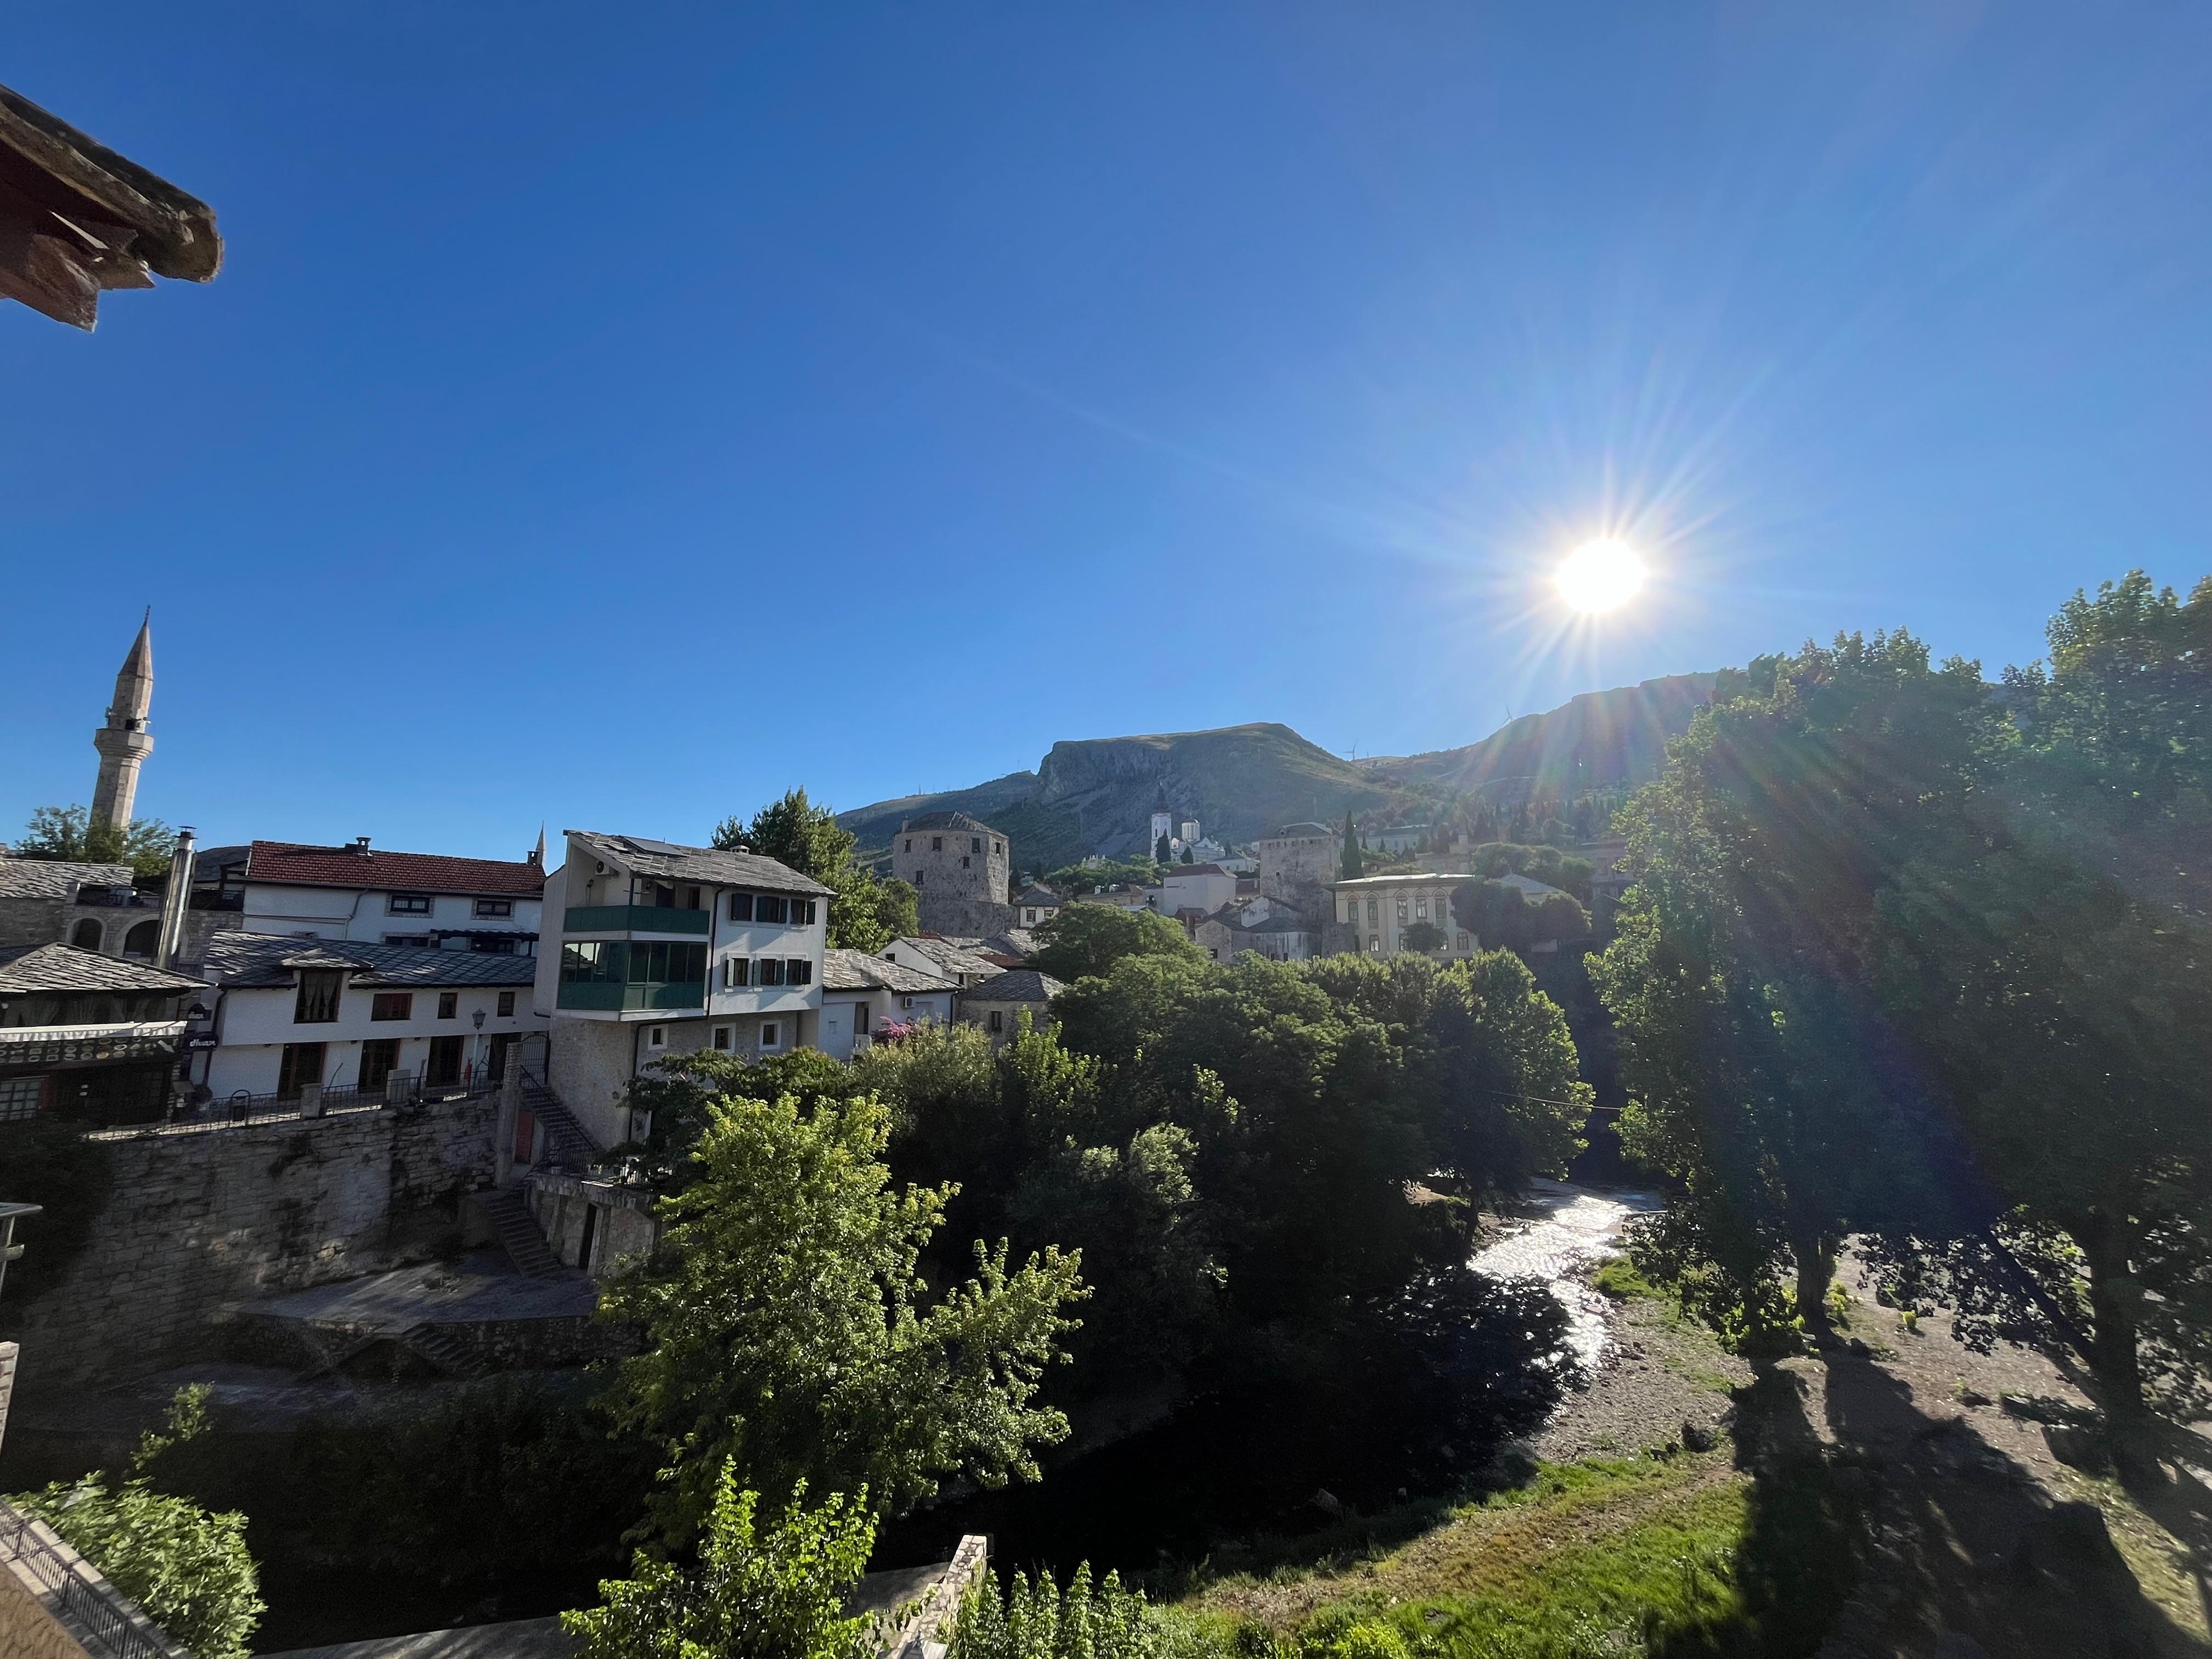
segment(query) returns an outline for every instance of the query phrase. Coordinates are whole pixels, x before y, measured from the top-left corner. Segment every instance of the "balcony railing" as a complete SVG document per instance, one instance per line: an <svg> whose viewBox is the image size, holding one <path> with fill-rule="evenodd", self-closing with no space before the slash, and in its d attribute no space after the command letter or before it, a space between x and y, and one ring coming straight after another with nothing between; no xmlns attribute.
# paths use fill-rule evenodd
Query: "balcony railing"
<svg viewBox="0 0 2212 1659"><path fill-rule="evenodd" d="M190 1659L190 1656L48 1528L4 1502L0 1502L0 1571L10 1566L38 1589L40 1598L73 1636L90 1637L98 1650L118 1659Z"/></svg>
<svg viewBox="0 0 2212 1659"><path fill-rule="evenodd" d="M569 982L559 984L556 1002L558 1007L581 1011L615 1012L703 1011L707 990L703 981L609 983Z"/></svg>
<svg viewBox="0 0 2212 1659"><path fill-rule="evenodd" d="M710 930L710 916L708 911L659 907L616 905L568 908L563 923L567 933L647 933L704 937Z"/></svg>

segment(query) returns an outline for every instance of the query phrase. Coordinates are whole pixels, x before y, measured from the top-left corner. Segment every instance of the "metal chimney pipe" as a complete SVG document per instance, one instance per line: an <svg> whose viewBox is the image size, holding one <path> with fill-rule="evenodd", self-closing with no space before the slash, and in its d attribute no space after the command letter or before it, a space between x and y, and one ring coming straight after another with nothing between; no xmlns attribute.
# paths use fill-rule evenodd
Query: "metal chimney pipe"
<svg viewBox="0 0 2212 1659"><path fill-rule="evenodd" d="M186 825L179 830L165 895L155 966L169 968L181 945L185 921L188 915L196 857L194 830Z"/></svg>

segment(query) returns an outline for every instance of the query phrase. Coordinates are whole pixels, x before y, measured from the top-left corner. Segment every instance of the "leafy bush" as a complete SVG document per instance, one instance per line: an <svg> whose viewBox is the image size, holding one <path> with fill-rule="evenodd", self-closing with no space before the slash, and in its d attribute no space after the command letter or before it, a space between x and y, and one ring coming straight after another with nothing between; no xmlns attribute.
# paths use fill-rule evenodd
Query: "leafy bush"
<svg viewBox="0 0 2212 1659"><path fill-rule="evenodd" d="M720 1469L696 1571L686 1571L641 1553L635 1561L635 1578L603 1583L601 1607L562 1613L563 1629L583 1640L579 1659L672 1659L676 1656L744 1656L744 1659L858 1659L872 1651L866 1619L842 1616L842 1601L864 1574L875 1534L866 1489L849 1496L836 1492L811 1510L805 1504L805 1483L798 1482L787 1507L763 1534L755 1524L759 1493L737 1487L734 1460Z"/></svg>
<svg viewBox="0 0 2212 1659"><path fill-rule="evenodd" d="M247 1641L265 1607L259 1597L258 1570L245 1541L246 1516L234 1511L213 1515L188 1499L153 1491L147 1470L169 1447L199 1433L205 1425L206 1388L180 1389L169 1413L167 1435L148 1433L131 1462L131 1476L115 1487L98 1471L10 1500L45 1521L170 1635L202 1659L246 1659Z"/></svg>

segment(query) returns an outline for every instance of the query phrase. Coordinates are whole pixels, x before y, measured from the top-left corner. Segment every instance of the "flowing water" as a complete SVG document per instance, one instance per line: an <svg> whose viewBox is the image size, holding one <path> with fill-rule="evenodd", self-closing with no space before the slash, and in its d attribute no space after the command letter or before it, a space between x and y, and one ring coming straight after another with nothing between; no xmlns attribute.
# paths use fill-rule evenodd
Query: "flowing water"
<svg viewBox="0 0 2212 1659"><path fill-rule="evenodd" d="M1631 1218L1658 1211L1662 1201L1655 1194L1618 1189L1597 1190L1540 1179L1533 1183L1528 1215L1506 1221L1502 1237L1473 1256L1470 1266L1493 1277L1534 1277L1545 1280L1570 1317L1570 1342L1584 1370L1595 1370L1610 1341L1604 1316L1605 1299L1579 1275L1624 1251L1623 1229Z"/></svg>

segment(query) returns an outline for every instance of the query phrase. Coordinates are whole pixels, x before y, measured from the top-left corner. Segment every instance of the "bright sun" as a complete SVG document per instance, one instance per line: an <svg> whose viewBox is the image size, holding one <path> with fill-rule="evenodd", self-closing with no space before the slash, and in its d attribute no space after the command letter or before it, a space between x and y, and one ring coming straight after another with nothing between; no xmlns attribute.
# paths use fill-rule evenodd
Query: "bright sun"
<svg viewBox="0 0 2212 1659"><path fill-rule="evenodd" d="M1629 546L1615 538L1595 540L1577 549L1559 568L1555 579L1559 591L1569 606L1578 612L1596 613L1615 610L1634 597L1643 588L1646 573L1642 561Z"/></svg>

